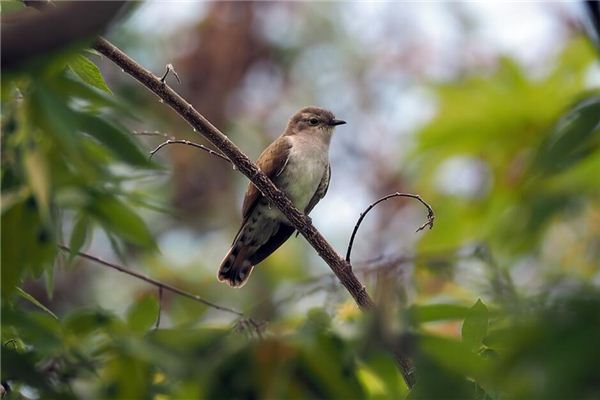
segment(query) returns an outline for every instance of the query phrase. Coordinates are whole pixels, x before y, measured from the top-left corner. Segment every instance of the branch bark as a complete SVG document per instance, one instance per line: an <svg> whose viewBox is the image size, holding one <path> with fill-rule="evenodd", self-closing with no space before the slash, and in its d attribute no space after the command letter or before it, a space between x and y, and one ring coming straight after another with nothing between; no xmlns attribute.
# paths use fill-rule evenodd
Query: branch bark
<svg viewBox="0 0 600 400"><path fill-rule="evenodd" d="M286 216L292 226L300 232L328 265L362 310L369 310L373 308L374 304L365 287L356 277L349 262L339 255L312 224L311 220L298 210L282 191L278 189L238 147L205 118L189 103L159 78L141 66L119 49L104 38L98 38L94 46L96 50L112 61L123 70L141 83L170 107L223 153L235 166L242 173ZM401 372L408 386L412 387L415 381L412 364L408 357L396 350L394 356L400 367Z"/></svg>

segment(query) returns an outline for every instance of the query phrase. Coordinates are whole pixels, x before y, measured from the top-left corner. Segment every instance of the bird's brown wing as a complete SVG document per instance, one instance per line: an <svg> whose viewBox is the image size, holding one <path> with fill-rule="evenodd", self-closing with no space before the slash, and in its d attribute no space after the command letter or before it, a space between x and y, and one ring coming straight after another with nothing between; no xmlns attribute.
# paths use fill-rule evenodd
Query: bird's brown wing
<svg viewBox="0 0 600 400"><path fill-rule="evenodd" d="M266 176L272 179L279 175L286 166L290 152L291 146L291 142L289 138L285 136L281 136L264 150L257 161L257 165ZM244 198L242 212L243 219L246 220L258 203L263 194L250 182Z"/></svg>
<svg viewBox="0 0 600 400"><path fill-rule="evenodd" d="M331 170L330 165L328 165L326 170L316 191L310 201L305 210L305 213L307 216L316 205L326 194L329 186Z"/></svg>

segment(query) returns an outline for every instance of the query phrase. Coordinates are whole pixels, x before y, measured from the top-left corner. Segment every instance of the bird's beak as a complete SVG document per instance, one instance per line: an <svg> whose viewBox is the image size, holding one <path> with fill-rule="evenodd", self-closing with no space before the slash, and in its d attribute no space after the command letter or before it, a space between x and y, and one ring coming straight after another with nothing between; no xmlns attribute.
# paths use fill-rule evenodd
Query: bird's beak
<svg viewBox="0 0 600 400"><path fill-rule="evenodd" d="M330 125L335 126L346 124L346 121L335 119L331 121Z"/></svg>

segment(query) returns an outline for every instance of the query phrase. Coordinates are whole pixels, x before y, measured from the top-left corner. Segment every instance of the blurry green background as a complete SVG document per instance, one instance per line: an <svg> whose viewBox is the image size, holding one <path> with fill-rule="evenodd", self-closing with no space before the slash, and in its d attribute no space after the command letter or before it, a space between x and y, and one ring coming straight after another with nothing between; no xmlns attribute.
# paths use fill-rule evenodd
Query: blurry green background
<svg viewBox="0 0 600 400"><path fill-rule="evenodd" d="M162 103L111 62L86 48L47 57L33 65L2 73L2 384L10 398L252 398L457 398L498 399L597 398L600 394L600 90L599 54L582 30L583 8L576 4L394 3L136 2L104 35L157 76L172 62L182 82L167 81L253 159L282 131L290 115L307 104L328 108L349 124L337 129L331 148L332 178L328 194L310 215L317 227L342 255L359 213L380 196L397 191L418 193L436 209L434 230L413 233L425 218L425 210L416 202L394 199L381 204L366 218L353 249L353 267L380 307L371 315L363 315L303 237L292 238L256 269L245 288L236 290L216 282L216 270L237 230L246 179L222 160L187 146L168 146L149 161L148 152L168 137L206 142ZM160 328L154 329L159 307L156 287L57 249L57 243L109 260L243 313L244 319L165 291L160 300ZM416 360L417 386L409 393L388 349L396 345ZM19 3L3 2L3 13L19 12Z"/></svg>

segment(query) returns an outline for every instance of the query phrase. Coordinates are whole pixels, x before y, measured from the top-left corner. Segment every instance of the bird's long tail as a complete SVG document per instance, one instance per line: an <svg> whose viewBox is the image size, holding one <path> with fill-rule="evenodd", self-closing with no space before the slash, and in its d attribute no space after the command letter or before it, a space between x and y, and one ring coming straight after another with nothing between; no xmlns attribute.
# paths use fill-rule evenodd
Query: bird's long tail
<svg viewBox="0 0 600 400"><path fill-rule="evenodd" d="M223 260L217 274L218 280L226 282L229 286L239 288L245 284L249 277L254 267L248 259L250 250L250 247L246 245L236 238L231 248Z"/></svg>

